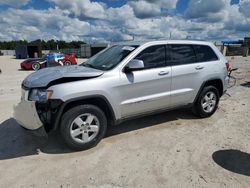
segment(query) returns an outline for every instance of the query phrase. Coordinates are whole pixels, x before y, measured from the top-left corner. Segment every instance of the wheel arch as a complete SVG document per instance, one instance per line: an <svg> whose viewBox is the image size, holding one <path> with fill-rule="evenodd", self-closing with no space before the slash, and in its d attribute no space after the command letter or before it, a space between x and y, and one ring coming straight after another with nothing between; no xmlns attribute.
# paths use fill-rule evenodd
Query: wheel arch
<svg viewBox="0 0 250 188"><path fill-rule="evenodd" d="M211 79L203 82L199 90L199 92L198 92L194 101L195 104L197 100L204 87L209 86L213 86L217 88L219 93L220 98L223 94L223 83L221 79L219 78L213 78L215 79Z"/></svg>
<svg viewBox="0 0 250 188"><path fill-rule="evenodd" d="M71 60L67 59L64 61L63 62L64 66L67 62L69 62L71 66L72 64Z"/></svg>
<svg viewBox="0 0 250 188"><path fill-rule="evenodd" d="M80 97L68 100L63 103L58 111L58 112L55 118L53 129L54 130L58 129L58 128L60 125L62 115L69 109L78 105L85 104L91 104L96 106L100 108L105 114L107 118L109 126L110 125L114 125L116 121L116 119L114 111L111 105L108 100L104 96L100 95L94 95L96 96L91 95L93 96Z"/></svg>

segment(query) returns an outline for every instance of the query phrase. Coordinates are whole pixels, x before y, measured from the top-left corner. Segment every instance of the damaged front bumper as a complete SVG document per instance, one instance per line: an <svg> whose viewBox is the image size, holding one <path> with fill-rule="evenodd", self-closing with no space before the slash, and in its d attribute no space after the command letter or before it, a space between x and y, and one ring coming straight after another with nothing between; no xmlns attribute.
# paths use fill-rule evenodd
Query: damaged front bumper
<svg viewBox="0 0 250 188"><path fill-rule="evenodd" d="M28 98L29 91L27 90L22 89L21 101L15 106L14 107L14 115L13 113L14 118L23 128L34 131L35 130L40 130L44 129L42 121L41 121L37 112L36 106L36 102L34 101L29 101Z"/></svg>
<svg viewBox="0 0 250 188"><path fill-rule="evenodd" d="M31 101L21 100L21 101L18 105L14 107L14 117L19 124L23 127L30 130L35 130L40 128L43 127L43 124L40 119L37 113L35 101Z"/></svg>
<svg viewBox="0 0 250 188"><path fill-rule="evenodd" d="M44 135L53 130L57 127L53 126L57 123L58 124L59 119L56 117L61 117L58 114L60 106L64 103L61 100L57 99L49 100L45 103L41 103L33 101L30 101L28 98L29 94L29 90L22 89L21 101L15 106L14 107L14 113L13 115L17 122L24 128L31 131L32 132L36 135L36 134L40 135Z"/></svg>

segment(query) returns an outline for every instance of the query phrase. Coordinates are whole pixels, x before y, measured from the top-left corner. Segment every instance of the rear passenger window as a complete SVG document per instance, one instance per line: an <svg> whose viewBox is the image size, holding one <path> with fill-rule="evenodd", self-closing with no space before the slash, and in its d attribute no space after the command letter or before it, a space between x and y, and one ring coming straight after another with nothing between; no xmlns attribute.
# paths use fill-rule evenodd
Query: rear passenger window
<svg viewBox="0 0 250 188"><path fill-rule="evenodd" d="M172 64L173 65L177 65L188 64L195 63L196 61L195 53L193 47L191 45L179 44L171 44L173 45L169 45L170 55L170 60Z"/></svg>
<svg viewBox="0 0 250 188"><path fill-rule="evenodd" d="M194 45L193 44L194 48L196 54L197 62L201 62L212 61L218 60L218 58L214 51L211 48L211 47L203 45Z"/></svg>
<svg viewBox="0 0 250 188"><path fill-rule="evenodd" d="M152 46L147 48L138 54L134 59L143 60L145 68L146 69L162 67L166 66L166 52L165 45L159 45L155 46Z"/></svg>

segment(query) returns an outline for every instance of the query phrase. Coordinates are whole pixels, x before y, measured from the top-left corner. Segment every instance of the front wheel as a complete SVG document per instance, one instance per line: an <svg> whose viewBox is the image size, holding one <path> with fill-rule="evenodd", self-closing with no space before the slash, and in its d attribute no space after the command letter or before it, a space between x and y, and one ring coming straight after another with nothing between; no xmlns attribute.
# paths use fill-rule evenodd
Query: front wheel
<svg viewBox="0 0 250 188"><path fill-rule="evenodd" d="M218 107L219 99L220 98L219 93L217 88L213 86L206 86L208 87L204 87L199 96L197 101L196 102L193 107L193 110L194 114L202 118L209 117L214 114Z"/></svg>
<svg viewBox="0 0 250 188"><path fill-rule="evenodd" d="M84 150L96 146L105 135L107 127L107 121L106 117L104 113L101 109L96 106L92 105L81 105L72 108L65 113L63 115L61 122L60 131L63 139L66 144L71 148L75 150Z"/></svg>
<svg viewBox="0 0 250 188"><path fill-rule="evenodd" d="M41 67L40 63L36 62L32 64L32 69L36 71L40 69Z"/></svg>

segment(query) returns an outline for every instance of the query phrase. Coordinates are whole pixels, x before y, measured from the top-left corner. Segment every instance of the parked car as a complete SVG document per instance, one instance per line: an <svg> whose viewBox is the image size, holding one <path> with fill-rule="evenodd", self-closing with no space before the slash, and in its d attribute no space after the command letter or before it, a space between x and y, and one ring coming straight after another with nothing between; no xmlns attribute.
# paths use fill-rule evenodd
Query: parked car
<svg viewBox="0 0 250 188"><path fill-rule="evenodd" d="M94 146L104 137L107 126L116 125L126 120L140 116L183 107L190 108L198 116L202 118L211 116L216 110L218 106L220 98L227 89L228 81L228 71L229 65L226 59L214 45L208 42L196 41L173 41L157 41L134 44L115 45L108 48L89 59L86 63L77 66L63 67L59 69L55 67L48 70L40 70L28 76L22 83L22 94L21 101L15 108L14 118L26 129L49 132L55 130L60 131L62 137L66 144L70 147L77 150L87 149Z"/></svg>
<svg viewBox="0 0 250 188"><path fill-rule="evenodd" d="M28 59L24 61L20 64L21 68L21 69L30 70L38 70L42 68L47 67L63 65L67 66L71 65L75 65L77 64L76 60L75 55L71 55L60 53L51 53L46 55L41 58L34 58Z"/></svg>

